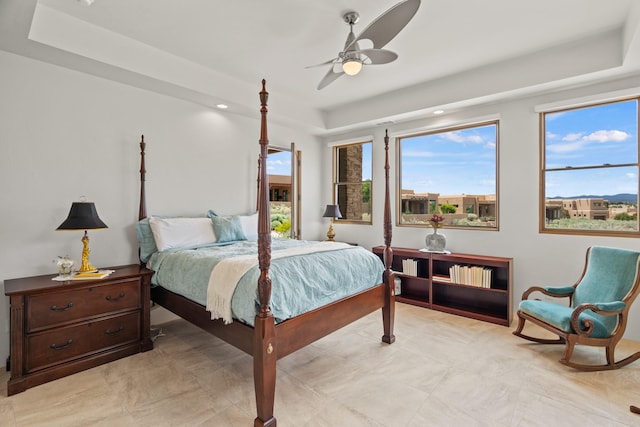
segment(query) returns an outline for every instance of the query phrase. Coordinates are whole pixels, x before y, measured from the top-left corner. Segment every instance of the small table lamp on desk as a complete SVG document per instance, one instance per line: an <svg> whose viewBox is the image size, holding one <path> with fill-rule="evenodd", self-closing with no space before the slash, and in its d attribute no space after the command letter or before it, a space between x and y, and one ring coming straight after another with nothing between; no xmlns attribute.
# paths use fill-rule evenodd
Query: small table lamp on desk
<svg viewBox="0 0 640 427"><path fill-rule="evenodd" d="M338 205L326 205L326 208L323 217L327 217L331 218L329 229L327 233L327 237L329 241L334 241L335 234L333 228L333 222L335 218L343 218L340 211Z"/></svg>
<svg viewBox="0 0 640 427"><path fill-rule="evenodd" d="M84 230L84 235L82 239L83 247L81 265L78 272L83 273L96 271L97 269L89 263L89 240L87 230L92 229L102 229L107 228L106 224L99 218L95 206L93 202L73 202L67 218L56 230Z"/></svg>

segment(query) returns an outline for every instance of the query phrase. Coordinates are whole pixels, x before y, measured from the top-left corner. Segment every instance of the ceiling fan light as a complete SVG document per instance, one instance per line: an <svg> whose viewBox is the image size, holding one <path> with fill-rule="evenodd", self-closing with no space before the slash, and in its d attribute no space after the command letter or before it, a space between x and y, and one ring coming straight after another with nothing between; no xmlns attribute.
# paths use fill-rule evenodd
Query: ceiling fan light
<svg viewBox="0 0 640 427"><path fill-rule="evenodd" d="M362 62L358 59L347 59L349 60L345 60L342 64L342 68L345 74L352 76L357 75L361 70L363 66Z"/></svg>

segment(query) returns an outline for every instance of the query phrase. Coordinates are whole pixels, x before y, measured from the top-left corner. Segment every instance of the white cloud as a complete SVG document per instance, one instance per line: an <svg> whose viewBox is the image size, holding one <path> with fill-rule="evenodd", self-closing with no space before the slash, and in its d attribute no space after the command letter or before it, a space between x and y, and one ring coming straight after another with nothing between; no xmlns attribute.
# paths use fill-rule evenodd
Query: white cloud
<svg viewBox="0 0 640 427"><path fill-rule="evenodd" d="M618 142L623 141L630 138L630 134L623 131L615 130L601 130L594 132L584 138L588 141L605 142L613 141Z"/></svg>
<svg viewBox="0 0 640 427"><path fill-rule="evenodd" d="M571 133L566 135L561 139L564 141L575 141L581 138L583 134L581 133Z"/></svg>
<svg viewBox="0 0 640 427"><path fill-rule="evenodd" d="M427 151L404 151L403 149L402 156L404 158L429 158L436 157L436 156L433 152Z"/></svg>
<svg viewBox="0 0 640 427"><path fill-rule="evenodd" d="M585 142L580 140L578 141L562 144L547 145L547 151L554 153L564 153L573 152L581 149L585 146Z"/></svg>
<svg viewBox="0 0 640 427"><path fill-rule="evenodd" d="M456 131L448 132L441 134L441 137L448 140L459 143L468 143L479 144L483 142L482 136L476 135L464 135Z"/></svg>
<svg viewBox="0 0 640 427"><path fill-rule="evenodd" d="M583 149L588 144L592 142L606 143L607 142L621 142L631 137L631 135L623 131L615 130L599 130L585 136L583 133L570 133L561 138L562 140L568 142L563 144L557 144L547 145L547 151L554 153L567 153Z"/></svg>

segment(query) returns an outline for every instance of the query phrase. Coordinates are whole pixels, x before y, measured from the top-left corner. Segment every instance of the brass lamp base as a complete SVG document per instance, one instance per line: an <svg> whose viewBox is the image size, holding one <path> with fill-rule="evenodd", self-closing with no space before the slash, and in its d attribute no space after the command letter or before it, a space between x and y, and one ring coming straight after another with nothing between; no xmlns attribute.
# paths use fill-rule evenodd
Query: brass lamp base
<svg viewBox="0 0 640 427"><path fill-rule="evenodd" d="M89 259L90 250L89 247L89 240L87 231L86 230L82 239L83 246L81 262L81 265L77 273L84 273L93 272L97 271L97 268L90 264Z"/></svg>
<svg viewBox="0 0 640 427"><path fill-rule="evenodd" d="M330 224L329 229L327 233L327 237L328 241L334 241L335 234L333 228L333 221L331 221Z"/></svg>

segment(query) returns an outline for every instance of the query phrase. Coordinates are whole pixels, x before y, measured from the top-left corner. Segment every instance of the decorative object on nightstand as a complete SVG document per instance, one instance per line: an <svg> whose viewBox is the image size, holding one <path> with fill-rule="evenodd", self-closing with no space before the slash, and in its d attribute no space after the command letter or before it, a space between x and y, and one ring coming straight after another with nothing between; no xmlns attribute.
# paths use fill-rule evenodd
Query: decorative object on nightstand
<svg viewBox="0 0 640 427"><path fill-rule="evenodd" d="M330 223L329 229L327 233L327 237L329 241L334 241L335 234L333 228L333 222L335 218L343 218L340 211L338 205L326 205L326 208L323 217L327 218L331 218Z"/></svg>
<svg viewBox="0 0 640 427"><path fill-rule="evenodd" d="M434 214L429 221L431 224L433 229L433 233L427 234L425 239L426 249L428 252L432 252L445 253L446 243L446 237L444 234L438 233L438 229L441 228L444 220L444 217L441 215Z"/></svg>
<svg viewBox="0 0 640 427"><path fill-rule="evenodd" d="M73 271L73 267L75 262L67 256L58 256L56 260L53 260L56 264L58 271L58 277L60 280L67 279L72 277Z"/></svg>
<svg viewBox="0 0 640 427"><path fill-rule="evenodd" d="M89 263L89 240L87 230L102 229L107 228L106 224L99 218L95 206L93 202L73 202L67 218L56 230L84 230L84 235L82 239L83 247L81 265L78 271L80 273L92 272L98 270Z"/></svg>

